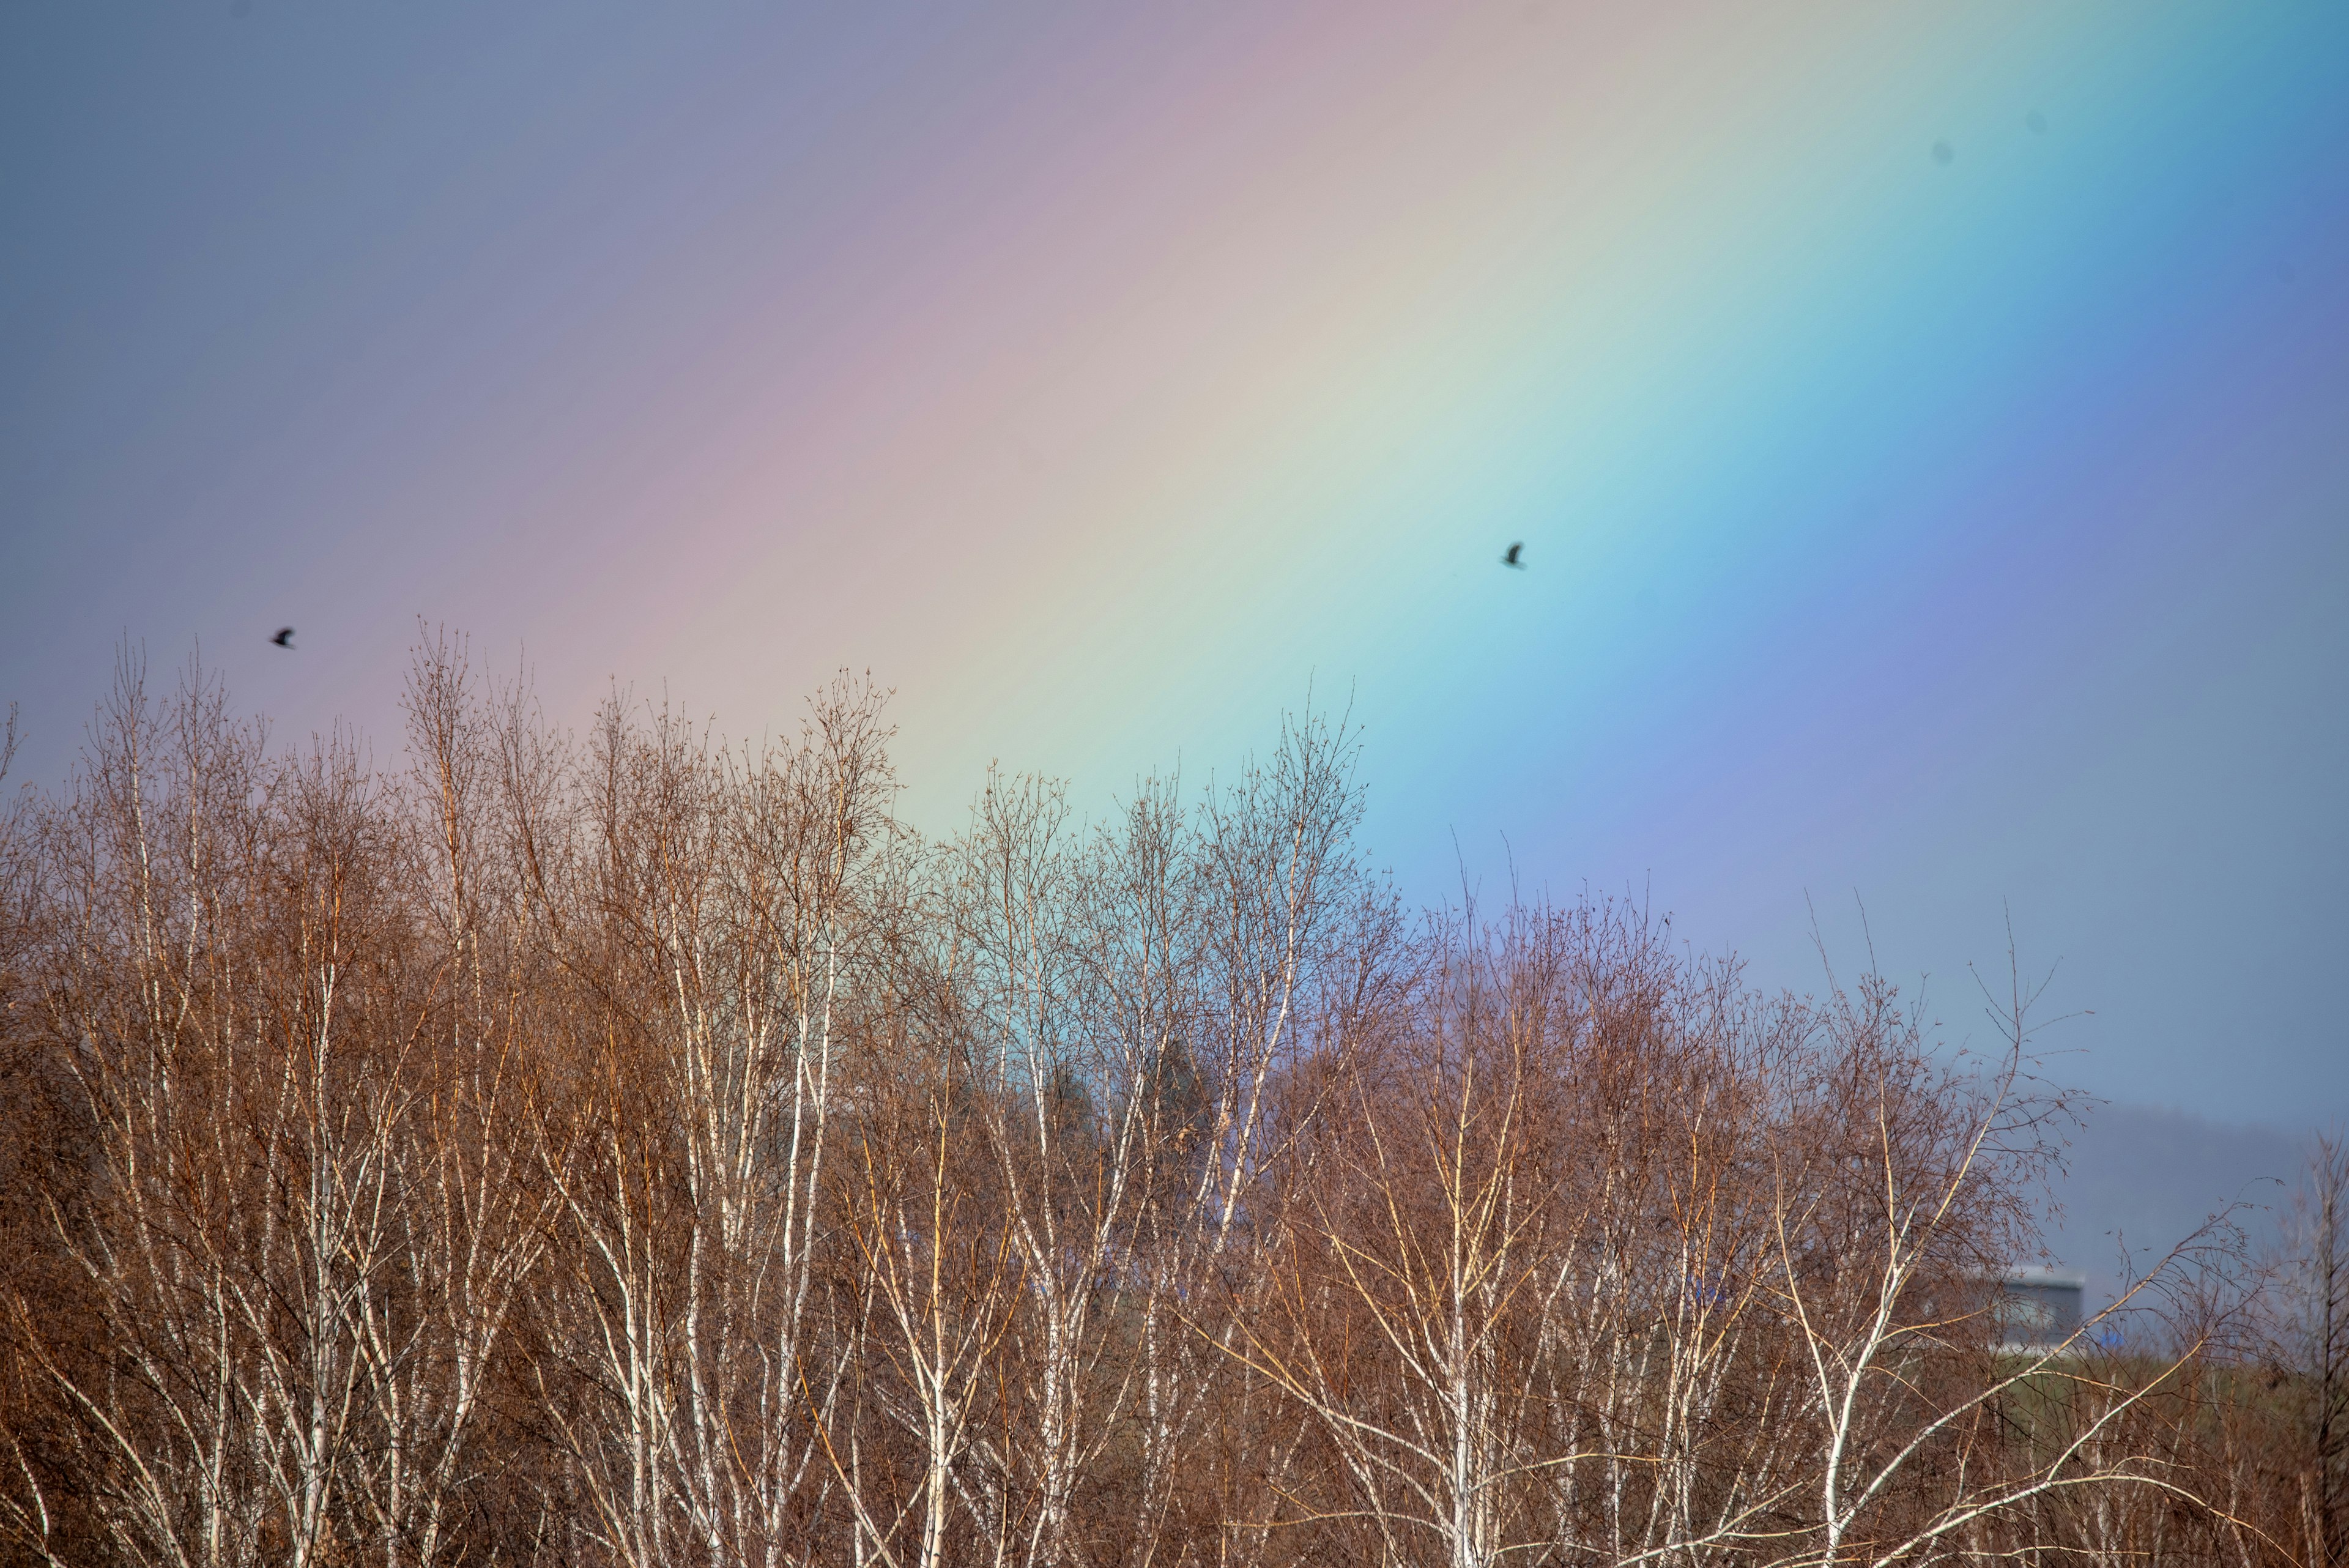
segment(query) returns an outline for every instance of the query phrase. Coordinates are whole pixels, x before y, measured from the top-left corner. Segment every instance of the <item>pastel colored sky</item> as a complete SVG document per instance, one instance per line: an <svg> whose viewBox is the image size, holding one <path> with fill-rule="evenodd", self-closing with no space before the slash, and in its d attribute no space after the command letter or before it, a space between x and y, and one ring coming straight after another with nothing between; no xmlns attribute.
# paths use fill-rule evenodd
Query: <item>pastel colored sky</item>
<svg viewBox="0 0 2349 1568"><path fill-rule="evenodd" d="M743 734L794 725L803 695L843 665L892 685L916 819L950 827L990 762L1066 776L1096 806L1150 768L1226 769L1309 693L1361 724L1372 848L1421 897L1472 883L1640 891L1704 948L1739 947L1768 981L1814 984L1809 909L1847 965L1859 958L1858 895L1889 971L1931 973L1941 1016L1971 1028L1968 961L2003 963L2006 909L2031 962L2060 961L2062 1074L2116 1098L2294 1127L2349 1115L2349 1025L2335 995L2348 945L2349 9L2337 5L329 5L222 4L11 6L0 13L0 696L24 705L27 777L59 777L126 633L167 668L192 647L289 740L347 716L387 748L417 618L465 629L491 669L529 664L552 711L583 716L616 676Z"/></svg>

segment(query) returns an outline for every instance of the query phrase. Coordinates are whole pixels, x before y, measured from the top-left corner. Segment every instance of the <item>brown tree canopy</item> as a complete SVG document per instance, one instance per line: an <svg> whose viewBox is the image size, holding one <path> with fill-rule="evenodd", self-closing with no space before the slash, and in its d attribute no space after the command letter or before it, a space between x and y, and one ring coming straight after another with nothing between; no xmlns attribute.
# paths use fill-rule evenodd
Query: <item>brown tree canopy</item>
<svg viewBox="0 0 2349 1568"><path fill-rule="evenodd" d="M1084 823L1041 781L992 778L960 836L932 843L897 820L881 695L843 678L787 742L745 751L616 699L585 738L560 732L434 639L411 673L404 759L384 769L347 737L278 756L196 675L161 701L129 663L69 784L19 799L0 836L0 1241L8 1262L0 1358L0 1561L117 1564L693 1563L1816 1564L2006 1560L2338 1561L2339 1291L2328 1262L2315 1361L2250 1345L2239 1282L2186 1249L2134 1301L2176 1310L2025 1353L2000 1342L1992 1282L2036 1250L2031 1215L2070 1106L2031 1075L2028 994L2004 997L1996 1051L1952 1054L1873 975L1807 998L1764 995L1637 908L1604 900L1409 912L1361 858L1350 744L1319 719L1290 722L1275 753L1195 798L1154 781L1112 820ZM2338 1179L2313 1232L2337 1239Z"/></svg>

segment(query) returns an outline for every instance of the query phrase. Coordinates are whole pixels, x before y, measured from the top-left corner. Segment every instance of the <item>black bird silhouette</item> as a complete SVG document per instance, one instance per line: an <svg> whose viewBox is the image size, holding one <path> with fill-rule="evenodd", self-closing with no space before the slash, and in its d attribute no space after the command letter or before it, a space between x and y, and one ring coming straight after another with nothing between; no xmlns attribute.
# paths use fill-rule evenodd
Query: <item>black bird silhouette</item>
<svg viewBox="0 0 2349 1568"><path fill-rule="evenodd" d="M1525 564L1520 557L1524 546L1522 542L1517 542L1511 545L1502 559L1504 565L1512 568L1525 569Z"/></svg>
<svg viewBox="0 0 2349 1568"><path fill-rule="evenodd" d="M295 628L288 627L280 628L270 640L274 644L282 648L291 649Z"/></svg>

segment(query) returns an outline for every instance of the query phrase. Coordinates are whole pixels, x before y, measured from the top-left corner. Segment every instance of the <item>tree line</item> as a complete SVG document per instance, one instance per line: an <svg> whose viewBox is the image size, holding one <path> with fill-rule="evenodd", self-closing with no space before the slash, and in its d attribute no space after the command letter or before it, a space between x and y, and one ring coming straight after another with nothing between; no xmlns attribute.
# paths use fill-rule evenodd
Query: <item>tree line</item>
<svg viewBox="0 0 2349 1568"><path fill-rule="evenodd" d="M1620 901L1406 909L1356 843L1362 799L1346 735L1304 717L1268 757L1206 792L1149 780L1109 821L1081 823L1046 782L992 777L960 835L927 840L898 820L881 695L843 677L788 741L749 750L617 698L577 737L430 639L410 671L404 755L380 767L347 735L281 755L198 674L160 701L128 660L69 784L19 797L0 832L0 1561L76 1564L1739 1564L2341 1562L2349 1298L2336 1152L2290 1292L2259 1293L2226 1249L2191 1243L2067 1345L2017 1348L1992 1282L2037 1249L2033 1218L2072 1105L2033 1075L2029 990L1997 999L1998 1048L1954 1054L1878 977L1772 996Z"/></svg>

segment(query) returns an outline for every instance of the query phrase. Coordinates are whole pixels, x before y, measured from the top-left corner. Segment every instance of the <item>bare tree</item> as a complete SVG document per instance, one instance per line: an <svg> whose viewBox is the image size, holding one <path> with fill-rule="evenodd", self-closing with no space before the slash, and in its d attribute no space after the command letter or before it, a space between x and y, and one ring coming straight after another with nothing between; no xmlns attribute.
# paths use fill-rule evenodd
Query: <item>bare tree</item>
<svg viewBox="0 0 2349 1568"><path fill-rule="evenodd" d="M1692 1008L1654 934L1610 909L1516 910L1497 933L1462 917L1432 926L1408 1003L1325 1073L1340 1088L1287 1179L1260 1310L1242 1315L1237 1356L1308 1413L1330 1465L1321 1487L1294 1486L1268 1497L1269 1523L1303 1537L1363 1538L1353 1550L1403 1561L1637 1560L1655 1550L1687 1550L1702 1530L1701 1437L1733 1452L1751 1437L1724 1417L1723 1392L1754 1297L1752 1216L1739 1214L1734 1177L1741 1036Z"/></svg>
<svg viewBox="0 0 2349 1568"><path fill-rule="evenodd" d="M664 714L639 730L616 701L600 722L576 801L581 830L570 836L537 828L518 846L546 936L598 1027L565 1102L540 1131L541 1174L561 1203L568 1235L540 1348L543 1366L567 1369L574 1395L553 1403L602 1548L627 1562L773 1563L797 1552L804 1488L825 1476L812 1434L841 1367L816 1346L808 1315L821 1272L819 1210L842 1072L843 1021L871 967L864 919L888 831L884 815L890 788L877 693L843 681L823 698L796 746L730 759ZM576 852L556 866L558 840Z"/></svg>
<svg viewBox="0 0 2349 1568"><path fill-rule="evenodd" d="M364 1352L360 1301L390 1258L396 1127L406 1098L402 974L376 841L382 829L370 784L341 743L274 769L261 766L256 734L229 723L219 693L193 672L163 722L149 711L136 662L127 661L76 802L49 826L65 910L49 1001L84 1101L98 1179L86 1215L57 1215L66 1250L87 1277L111 1354L102 1366L78 1368L36 1350L79 1426L83 1480L113 1546L132 1561L182 1563L316 1559L342 1524L340 1490Z"/></svg>
<svg viewBox="0 0 2349 1568"><path fill-rule="evenodd" d="M2323 1145L2302 1210L2299 1270L2258 1297L2220 1220L2064 1345L2005 1344L1990 1281L2036 1246L2028 1200L2070 1106L2033 1078L2030 987L1995 1001L1996 1049L1958 1055L1878 976L1810 998L1764 995L1637 908L1596 901L1433 911L1413 927L1353 844L1362 802L1345 727L1295 720L1268 757L1195 796L1160 778L1090 826L1044 781L992 778L961 834L928 844L896 821L879 694L843 679L785 742L744 749L616 698L580 741L470 670L462 643L428 635L410 674L407 769L378 776L347 737L276 759L199 674L159 709L129 659L72 785L0 815L0 1227L12 1253L0 1345L0 1563L785 1565L1409 1563L1806 1568L1967 1561L2333 1565L2342 1560L2346 1156ZM2254 1355L2262 1300L2289 1310L2285 1354Z"/></svg>
<svg viewBox="0 0 2349 1568"><path fill-rule="evenodd" d="M2319 1135L2309 1156L2286 1230L2290 1252L2282 1279L2285 1376L2300 1390L2300 1444L2305 1455L2299 1483L2309 1563L2332 1568L2349 1559L2349 1143L2337 1136Z"/></svg>
<svg viewBox="0 0 2349 1568"><path fill-rule="evenodd" d="M364 1449L350 1468L350 1484L382 1563L428 1568L451 1548L450 1518L479 1470L471 1459L495 1367L519 1296L543 1256L552 1203L518 1130L533 1093L531 1052L523 1026L531 1018L530 904L498 849L499 821L492 806L496 759L484 718L471 701L462 648L439 638L420 649L409 681L410 790L408 846L425 992L417 1072L392 1148L394 1264L358 1282Z"/></svg>

